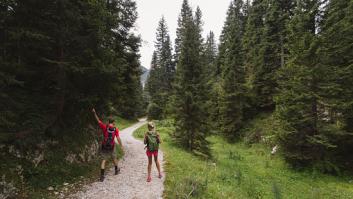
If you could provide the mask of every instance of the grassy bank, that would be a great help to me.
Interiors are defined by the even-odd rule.
[[[157,122],[156,126],[164,142],[161,147],[164,152],[166,161],[165,168],[167,175],[165,186],[165,198],[259,198],[315,198],[319,199],[328,198],[339,198],[346,199],[353,198],[353,176],[347,176],[336,177],[319,173],[314,171],[297,171],[290,168],[278,154],[271,158],[269,154],[271,149],[261,144],[254,144],[250,145],[243,142],[232,144],[229,143],[219,136],[213,136],[208,138],[211,143],[211,148],[213,157],[212,160],[203,160],[181,149],[174,145],[169,135],[174,129],[171,121],[166,120]],[[134,135],[141,139],[146,129],[146,125],[137,130]],[[253,131],[260,126],[253,123],[246,128],[247,131]],[[265,124],[269,123],[262,119],[255,122]]]
[[[135,120],[128,120],[120,117],[116,117],[115,120],[115,122],[116,126],[120,129],[118,130],[122,130],[134,124],[135,123],[139,121]]]
[[[0,150],[0,157],[3,161],[0,165],[0,177],[5,176],[5,182],[0,182],[0,195],[3,190],[9,189],[13,186],[17,188],[17,194],[16,198],[57,198],[57,196],[53,193],[74,188],[73,184],[77,184],[93,181],[98,179],[100,164],[100,160],[95,154],[88,158],[87,153],[93,154],[94,149],[98,146],[93,144],[102,139],[101,133],[97,134],[94,129],[94,132],[81,132],[82,136],[77,135],[73,136],[72,132],[61,133],[60,137],[56,139],[44,140],[41,138],[32,137],[22,141],[19,150],[14,147],[8,147],[4,145]],[[116,124],[120,131],[138,121],[132,120],[127,120],[116,116]],[[36,165],[27,157],[23,154],[30,152],[35,155],[31,158],[40,157],[43,159]],[[69,154],[74,155],[75,159],[72,164],[66,160]],[[122,157],[122,152],[119,147],[116,152],[118,157]],[[53,187],[54,191],[47,191],[48,187]],[[69,183],[69,186],[64,186],[63,183]],[[16,151],[9,154],[10,149]],[[99,129],[97,124],[95,128]],[[84,149],[87,152],[83,153]]]

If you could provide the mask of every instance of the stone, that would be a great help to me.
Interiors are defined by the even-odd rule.
[[[34,164],[35,168],[39,165],[40,162],[44,160],[44,152],[41,152],[37,150],[35,152],[35,156],[32,160],[33,164]]]
[[[21,165],[17,165],[16,168],[17,171],[21,171],[22,173],[23,169]]]
[[[55,189],[51,186],[47,188],[47,190],[52,191]]]
[[[36,146],[41,149],[45,149],[46,148],[46,144],[42,142],[43,143],[38,143]]]
[[[65,158],[66,161],[70,163],[74,163],[76,160],[76,155],[74,154],[68,154]]]
[[[276,145],[272,148],[271,155],[273,155],[277,152],[278,148],[278,146]]]
[[[85,152],[83,152],[77,155],[80,157],[81,162],[85,162]]]
[[[0,198],[12,198],[18,194],[18,191],[14,184],[11,183],[13,182],[6,182],[6,176],[4,175],[3,174],[0,182],[1,191],[0,194]]]
[[[11,153],[12,155],[15,151],[15,149],[13,145],[12,145],[8,147],[10,155]]]

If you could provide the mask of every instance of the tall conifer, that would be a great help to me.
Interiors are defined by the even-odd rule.
[[[245,105],[245,90],[244,86],[245,82],[245,78],[243,60],[243,44],[242,42],[244,30],[244,25],[243,0],[233,0],[229,8],[227,19],[222,35],[221,52],[220,56],[222,60],[221,62],[222,80],[222,92],[220,109],[221,115],[222,132],[228,137],[232,139],[238,137],[237,131],[243,126],[243,109]]]
[[[152,111],[154,116],[149,115],[150,118],[156,119],[160,119],[164,117],[169,100],[172,94],[172,84],[174,80],[175,72],[175,65],[172,59],[172,51],[170,39],[166,22],[163,16],[158,25],[156,34],[155,51],[152,58],[151,71],[148,81],[149,86],[147,88],[151,96],[151,104],[150,108],[154,107],[156,110],[149,109],[148,113]]]
[[[197,23],[199,19],[195,18],[191,15],[189,15],[183,19],[184,23],[184,30],[181,32],[180,55],[177,67],[175,87],[175,113],[174,113],[176,128],[174,135],[175,140],[182,146],[195,153],[206,155],[209,155],[208,144],[206,137],[208,129],[206,128],[207,124],[207,116],[205,110],[205,85],[203,81],[203,68],[201,58],[201,30],[199,24]],[[183,3],[183,10],[185,6]]]
[[[184,33],[187,23],[188,19],[192,17],[192,10],[188,2],[188,0],[183,0],[181,11],[181,12],[178,18],[178,26],[176,31],[175,48],[174,60],[176,63],[178,62],[181,50],[182,37]]]
[[[319,120],[318,111],[319,103],[320,99],[318,95],[319,91],[319,84],[321,80],[321,68],[317,58],[318,41],[316,32],[317,26],[316,20],[319,12],[319,5],[317,0],[301,0],[297,2],[294,16],[289,25],[289,40],[288,45],[290,54],[288,63],[281,69],[280,78],[280,91],[276,99],[277,104],[276,111],[286,131],[278,137],[285,156],[288,161],[294,164],[309,164],[323,159],[325,147],[333,147],[330,141],[320,130],[318,120]]]
[[[288,53],[286,48],[287,36],[286,25],[292,14],[293,5],[294,1],[290,0],[267,0],[269,1],[254,2],[259,4],[255,6],[258,7],[260,17],[262,14],[263,5],[266,11],[263,17],[263,24],[257,24],[263,29],[259,29],[259,34],[261,34],[261,39],[260,43],[259,56],[254,55],[256,60],[257,56],[261,61],[256,63],[254,71],[253,83],[253,87],[255,94],[255,101],[257,109],[261,111],[273,110],[275,105],[273,97],[276,91],[278,85],[277,80],[276,73],[279,68],[283,67],[286,60],[286,56]]]
[[[323,75],[322,91],[321,96],[323,100],[326,120],[330,125],[331,134],[330,139],[335,143],[336,147],[331,156],[334,161],[338,162],[341,167],[352,170],[353,166],[353,157],[351,151],[353,151],[353,91],[352,87],[353,83],[353,52],[352,48],[353,40],[353,2],[348,0],[331,0],[327,5],[321,29],[321,43],[319,55],[322,66],[324,70]]]

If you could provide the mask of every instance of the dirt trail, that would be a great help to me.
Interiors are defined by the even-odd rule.
[[[135,130],[146,123],[146,120],[141,120],[136,124],[119,132],[125,151],[125,155],[123,160],[119,161],[119,166],[122,172],[118,175],[114,175],[113,167],[108,169],[107,168],[105,182],[96,182],[84,186],[82,190],[70,196],[69,198],[92,199],[111,199],[115,198],[122,199],[151,199],[162,198],[163,188],[163,184],[165,177],[164,175],[162,179],[159,179],[157,170],[154,163],[152,169],[152,181],[149,183],[146,182],[147,174],[147,157],[145,153],[143,142],[135,139],[132,135]],[[160,161],[162,172],[163,170],[163,155],[162,151],[159,151],[158,157]],[[97,178],[98,180],[98,173]]]

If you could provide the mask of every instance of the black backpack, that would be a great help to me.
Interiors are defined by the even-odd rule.
[[[116,129],[115,127],[108,127],[108,124],[107,126],[107,130],[108,136],[105,142],[102,146],[103,149],[108,150],[113,150],[114,148],[114,141],[113,141]]]

